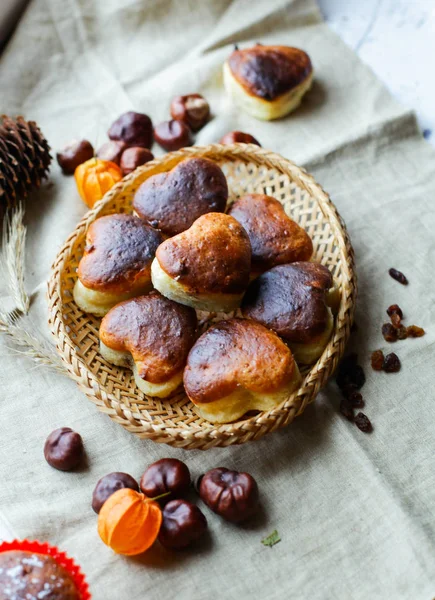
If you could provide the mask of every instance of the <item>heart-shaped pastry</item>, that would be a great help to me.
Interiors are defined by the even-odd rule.
[[[231,216],[220,213],[209,213],[198,218],[188,230],[163,242],[159,247],[152,265],[152,280],[154,287],[164,295],[173,300],[200,310],[229,312],[240,306],[243,295],[248,285],[251,261],[251,249],[248,235],[241,225]]]
[[[212,212],[224,212],[228,196],[228,188],[226,179],[221,169],[213,161],[203,158],[191,158],[182,161],[169,172],[155,175],[146,180],[136,191],[133,202],[133,207],[138,216],[167,236],[173,236],[186,230],[202,215]]]
[[[132,368],[137,386],[148,396],[167,397],[182,383],[182,376],[188,353],[194,342],[197,323],[196,314],[193,309],[177,304],[154,291],[147,295],[125,301],[112,308],[102,320],[99,332],[101,354],[109,362],[119,366],[126,366]]]
[[[276,334],[258,323],[248,320],[235,318],[219,322],[210,328],[196,341],[189,354],[183,378],[185,390],[188,396],[196,406],[200,415],[211,422],[227,423],[238,419],[250,410],[270,410],[285,400],[297,388],[301,379],[298,368],[289,349]]]
[[[311,86],[313,75],[313,68],[308,54],[298,48],[276,45],[265,46],[258,44],[253,47],[233,51],[224,65],[224,81],[227,92],[238,106],[256,118],[263,120],[271,120],[285,116],[298,107],[303,96]]]
[[[334,286],[332,274],[324,265],[311,262],[294,262],[296,263],[277,266],[259,276],[250,285],[243,300],[242,309],[243,315],[260,323],[273,330],[288,343],[298,363],[311,364],[321,355],[331,335],[333,327],[333,316],[330,306],[336,306],[339,301],[339,291]]]
[[[248,234],[252,250],[252,264],[251,268],[254,276],[279,264],[284,264],[299,261],[306,261],[311,258],[313,251],[312,241],[306,232],[294,221],[288,217],[281,203],[273,197],[261,194],[248,194],[238,199],[232,206],[228,214],[234,217],[244,228]]]
[[[137,217],[125,214],[114,214],[101,217],[92,223],[87,232],[84,254],[78,266],[78,277],[74,289],[74,300],[82,310],[103,317],[112,306],[123,300],[151,291],[151,264],[162,238],[161,234]]]

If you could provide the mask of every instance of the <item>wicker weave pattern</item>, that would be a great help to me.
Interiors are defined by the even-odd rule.
[[[344,223],[327,195],[308,173],[280,156],[253,145],[215,146],[184,148],[146,164],[119,183],[86,215],[66,241],[53,266],[48,288],[49,310],[49,324],[56,341],[58,351],[71,376],[91,401],[104,413],[136,435],[187,449],[201,449],[238,444],[257,439],[288,424],[312,401],[333,371],[343,353],[353,319],[356,290],[353,251]],[[251,416],[235,423],[215,426],[199,418],[183,391],[168,400],[147,397],[137,389],[130,371],[108,364],[98,353],[98,319],[81,311],[73,302],[72,291],[77,276],[76,269],[83,252],[87,228],[97,218],[106,214],[130,211],[133,194],[145,179],[159,172],[167,171],[188,156],[203,156],[216,161],[224,171],[230,188],[230,202],[246,192],[269,194],[281,201],[287,213],[308,231],[313,241],[316,259],[330,268],[341,289],[341,303],[331,339],[322,356],[312,368],[304,371],[304,380],[301,388],[275,409]],[[200,314],[202,328],[224,315],[208,315],[204,313]]]

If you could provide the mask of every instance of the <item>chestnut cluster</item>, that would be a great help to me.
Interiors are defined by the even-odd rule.
[[[101,478],[97,483],[92,496],[92,508],[98,514],[106,500],[119,489],[128,488],[141,492],[149,498],[157,499],[162,507],[163,519],[158,538],[163,547],[177,550],[184,548],[202,536],[207,531],[207,520],[200,508],[185,498],[191,491],[192,484],[190,471],[186,464],[177,459],[165,458],[152,464],[146,469],[139,482],[126,473],[118,472],[111,473]],[[255,480],[251,475],[222,468],[215,468],[202,475],[198,481],[197,490],[201,499],[212,511],[231,522],[241,522],[252,516],[258,508],[258,487]]]
[[[64,174],[74,174],[76,167],[95,156],[99,159],[115,163],[121,169],[123,177],[155,157],[150,150],[153,142],[152,121],[147,115],[130,111],[120,116],[111,126],[108,131],[109,141],[103,144],[96,153],[91,143],[86,140],[74,141],[69,144],[61,151],[57,153],[57,160]]]
[[[119,166],[124,176],[130,173],[140,166],[148,162],[154,158],[151,149],[154,139],[165,151],[174,151],[193,144],[192,132],[197,132],[206,124],[210,117],[210,106],[206,99],[198,93],[192,93],[187,95],[177,96],[172,100],[170,107],[171,120],[165,121],[154,127],[149,115],[132,111],[122,114],[110,127],[108,131],[109,141],[103,144],[96,153],[91,143],[86,140],[70,142],[64,149],[57,153],[57,160],[64,174],[74,174],[75,169],[81,164],[95,156],[99,159],[112,162]],[[238,131],[226,133],[220,140],[220,144],[249,143],[260,146],[260,144],[252,135]]]
[[[166,151],[174,151],[186,146],[189,146],[193,144],[192,132],[197,132],[206,124],[210,116],[210,105],[202,95],[195,93],[180,96],[176,96],[172,101],[170,107],[170,112],[172,119],[161,123],[154,128],[154,137],[156,142]]]

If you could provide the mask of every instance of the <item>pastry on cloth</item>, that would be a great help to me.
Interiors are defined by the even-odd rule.
[[[279,264],[284,264],[299,261],[307,261],[311,258],[313,251],[313,245],[310,237],[300,226],[287,215],[281,203],[273,197],[261,194],[248,194],[238,199],[227,212],[236,219],[244,228],[248,234],[252,250],[252,264],[251,269],[254,276],[267,270]]]
[[[337,307],[339,303],[339,291],[334,285],[332,274],[325,266],[312,262],[297,262],[290,264],[276,266],[252,281],[243,300],[242,309],[243,315],[260,323],[273,330],[289,344],[297,363],[311,364],[320,357],[331,336],[334,321],[331,307]]]
[[[227,60],[224,65],[224,82],[227,92],[237,106],[257,119],[268,120],[278,119],[288,114],[298,107],[304,94],[310,89],[313,77],[313,70],[310,58],[303,50],[292,47],[276,45],[265,46],[258,44],[250,48],[234,50]]]
[[[196,342],[189,354],[183,378],[185,390],[191,401],[196,405],[198,412],[203,418],[216,423],[225,423],[237,420],[250,410],[271,410],[285,400],[298,386],[301,380],[297,365],[288,346],[274,333],[255,321],[233,318],[219,322],[208,329]]]
[[[156,250],[162,240],[161,234],[137,217],[125,214],[114,214],[98,218],[90,226],[87,233],[84,254],[78,266],[78,277],[74,289],[74,301],[84,311],[99,316],[104,316],[114,305],[123,300],[146,293],[152,289],[150,269]]]
[[[173,236],[182,232],[189,228],[197,218],[207,213],[225,211],[228,195],[228,188],[225,176],[219,166],[209,159],[201,158],[189,158],[182,161],[170,171],[154,175],[142,183],[134,195],[133,208],[138,216],[167,236]]]
[[[188,353],[194,342],[197,323],[196,313],[193,309],[177,304],[154,291],[147,295],[125,301],[113,307],[103,319],[99,331],[101,355],[109,362],[113,364],[132,368],[137,386],[146,395],[164,398],[178,388],[182,381],[183,371]]]
[[[205,311],[227,312],[236,309],[240,304],[249,282],[251,259],[251,247],[247,233],[233,217],[220,213],[209,213],[198,218],[188,230],[164,241],[159,247],[151,267],[152,282],[155,288],[172,300]]]
[[[52,600],[78,600],[82,597],[77,588],[70,573],[50,556],[23,550],[11,550],[0,553],[0,599],[41,599],[46,598]]]

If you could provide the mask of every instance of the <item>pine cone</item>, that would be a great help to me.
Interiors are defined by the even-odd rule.
[[[11,118],[3,114],[0,118],[0,205],[3,210],[7,207],[13,206],[16,201],[26,197],[31,189],[40,186],[42,180],[47,174],[51,160],[50,148],[46,140],[35,122],[31,121],[25,121],[23,117]]]

